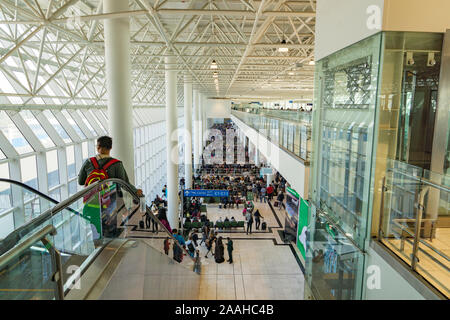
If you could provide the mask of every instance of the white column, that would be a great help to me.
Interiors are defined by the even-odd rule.
[[[197,123],[198,131],[198,135],[197,137],[198,141],[197,141],[199,148],[198,150],[199,154],[199,166],[201,166],[202,160],[201,156],[203,152],[202,143],[202,127],[201,108],[202,103],[201,105],[202,94],[199,92],[197,96],[197,117],[198,121]]]
[[[177,78],[177,71],[170,70],[176,62],[175,57],[171,56],[165,58],[166,65],[165,78],[166,113],[166,144],[167,166],[167,201],[168,205],[167,216],[169,223],[172,228],[178,228],[179,221],[178,210],[178,145],[177,122],[177,109],[176,105],[177,99],[177,86],[176,82]]]
[[[203,144],[204,148],[206,146],[206,142],[208,137],[207,132],[207,121],[206,112],[207,104],[207,100],[206,96],[203,96],[202,107],[202,113],[203,121],[202,119],[203,129],[202,127],[203,133]]]
[[[129,18],[113,18],[104,20],[105,54],[107,91],[108,97],[108,109],[110,133],[113,140],[113,144],[112,155],[122,161],[131,183],[135,184],[134,173],[134,152],[132,111],[131,92],[130,35]],[[108,13],[124,11],[129,11],[128,1],[107,0],[103,0],[103,12]]]
[[[185,136],[185,189],[192,189],[192,83],[189,77],[185,76],[184,91],[184,114]]]
[[[194,155],[194,169],[197,170],[199,165],[199,148],[200,150],[199,143],[199,136],[198,115],[198,97],[199,93],[198,90],[194,90],[193,93],[193,115],[194,121],[193,126],[193,133]]]
[[[255,146],[255,166],[260,166],[260,162],[259,151],[257,146]]]
[[[267,187],[272,183],[273,179],[273,174],[268,174],[267,177]]]

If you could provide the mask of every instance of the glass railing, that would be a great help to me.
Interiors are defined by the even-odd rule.
[[[0,242],[0,299],[63,299],[70,289],[72,284],[74,271],[83,274],[90,264],[113,239],[122,238],[133,238],[134,232],[127,224],[131,219],[140,220],[142,215],[139,199],[134,193],[129,185],[118,179],[108,179],[92,185],[53,207],[12,232]],[[191,257],[153,213],[149,208],[145,206],[145,213],[157,224],[162,236],[157,239],[145,239],[147,243],[163,253],[163,239],[169,238],[173,246],[178,246],[179,250],[184,259],[179,263],[197,272],[200,270],[200,261]],[[54,230],[41,237],[37,237],[46,226]]]
[[[296,110],[285,110],[273,109],[251,108],[233,108],[233,110],[254,114],[265,116],[278,118],[292,121],[303,122],[307,122],[312,123],[312,114],[311,112]]]
[[[398,161],[391,161],[384,179],[380,219],[379,240],[409,265],[412,270],[418,273],[447,297],[450,298],[450,256],[449,252],[450,234],[450,177],[436,173]]]
[[[262,110],[259,114],[255,114],[233,110],[232,114],[267,138],[267,139],[276,144],[284,150],[306,162],[310,162],[311,144],[311,117],[309,113],[293,112],[296,115],[290,115],[291,111],[276,111]]]
[[[27,223],[59,202],[35,189],[23,183],[13,180],[0,178],[0,240],[8,234],[23,225]]]

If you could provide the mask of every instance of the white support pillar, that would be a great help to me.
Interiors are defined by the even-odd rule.
[[[203,128],[202,126],[203,137],[202,141],[203,143],[203,147],[206,147],[206,142],[208,137],[207,130],[207,119],[206,114],[207,100],[206,96],[203,96],[202,103],[202,122]]]
[[[198,138],[197,136],[199,149],[198,151],[199,153],[199,166],[201,166],[202,162],[202,155],[203,151],[202,142],[202,123],[201,110],[202,102],[201,104],[202,96],[202,95],[199,91],[197,98],[197,104],[198,106],[197,111],[197,115],[198,123],[197,121],[198,133]]]
[[[135,184],[134,171],[134,154],[132,113],[131,88],[130,37],[130,28],[129,17],[124,18],[113,18],[104,20],[106,77],[108,101],[109,128],[113,143],[112,155],[122,161],[131,183]],[[125,11],[130,11],[128,1],[103,0],[103,13],[109,13]]]
[[[191,78],[185,75],[184,90],[184,114],[185,136],[185,189],[192,189],[192,97],[193,99],[192,90],[192,85]]]
[[[200,151],[199,153],[200,148],[199,143],[199,136],[198,115],[198,107],[199,109],[198,101],[198,97],[199,93],[198,90],[194,90],[193,93],[193,116],[194,120],[193,125],[193,133],[194,155],[194,169],[197,170],[199,166],[199,157]]]
[[[178,145],[177,122],[177,108],[176,104],[177,100],[177,86],[176,82],[177,78],[177,72],[173,70],[169,70],[176,62],[175,57],[170,56],[165,58],[166,67],[165,76],[166,115],[166,143],[167,165],[167,201],[168,205],[167,216],[169,223],[172,228],[178,228],[179,223],[178,206]]]
[[[257,146],[255,146],[255,157],[254,162],[255,160],[255,166],[259,167],[260,165],[260,160],[259,151]]]
[[[272,183],[273,179],[273,174],[268,174],[267,177],[267,187]]]

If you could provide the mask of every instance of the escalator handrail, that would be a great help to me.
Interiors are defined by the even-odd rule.
[[[0,255],[10,248],[14,246],[24,237],[37,226],[61,211],[65,209],[73,209],[68,207],[80,199],[89,194],[95,189],[100,189],[99,187],[104,184],[111,183],[115,183],[121,185],[128,193],[132,195],[135,200],[139,200],[139,198],[134,191],[134,188],[128,183],[120,179],[114,178],[109,178],[94,183],[79,191],[68,198],[58,203],[52,208],[51,208],[32,220],[13,231],[7,237],[0,241]],[[180,248],[186,253],[187,252],[170,232],[165,227],[159,220],[158,218],[154,216],[150,209],[146,205],[146,211],[148,211],[151,216],[173,240],[177,242]],[[195,260],[188,254],[186,255],[195,262]]]
[[[39,191],[21,182],[14,180],[2,178],[0,178],[0,182],[8,183],[13,184],[32,192],[45,199],[55,204],[58,204],[58,201]]]
[[[52,235],[56,234],[56,230],[54,226],[48,225],[42,228],[34,233],[25,241],[15,246],[2,255],[0,257],[0,270],[4,268],[8,263],[14,259],[37,242],[41,240],[49,234]]]

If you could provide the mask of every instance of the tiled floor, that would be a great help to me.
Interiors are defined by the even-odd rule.
[[[450,262],[432,250],[425,245],[420,243],[418,255],[419,261],[417,265],[417,271],[426,279],[434,285],[450,298],[450,275],[448,271],[450,268]],[[450,254],[449,238],[450,240],[450,230],[447,228],[437,228],[436,233],[436,237],[433,241],[425,240],[428,244],[447,256],[447,258]],[[404,252],[399,251],[401,241],[396,239],[389,239],[383,242],[400,256],[404,260],[409,264],[411,263],[411,255],[413,247],[411,243],[405,240]],[[408,240],[412,242],[412,238]]]
[[[226,263],[216,264],[212,258],[204,259],[202,266],[202,272],[200,290],[200,299],[252,299],[256,300],[277,299],[294,299],[298,300],[303,299],[303,293],[304,279],[300,269],[291,251],[288,246],[275,246],[272,240],[234,240],[233,264]]]
[[[304,281],[303,274],[289,246],[283,244],[277,232],[281,227],[271,210],[268,204],[255,202],[255,207],[259,209],[269,228],[264,232],[253,233],[247,236],[244,232],[222,232],[218,234],[225,238],[229,236],[234,241],[233,264],[226,263],[217,264],[212,257],[205,259],[202,254],[202,272],[200,290],[200,299],[251,299],[258,300],[281,299],[291,299],[298,300],[303,299]],[[208,205],[208,217],[214,222],[219,216],[223,218],[233,216],[238,220],[242,220],[242,209],[220,209],[216,206]],[[275,209],[279,221],[284,225],[284,210]],[[201,252],[207,252],[202,245]],[[225,258],[228,259],[227,252]]]
[[[205,259],[206,248],[204,244],[200,246],[202,269],[200,280],[200,288],[199,299],[207,299],[211,300],[222,299],[232,300],[237,299],[267,300],[274,299],[290,299],[299,300],[303,299],[304,285],[304,276],[289,246],[284,244],[277,231],[283,228],[285,214],[284,209],[275,208],[277,219],[267,203],[254,202],[255,208],[259,209],[268,227],[264,232],[260,230],[247,235],[242,228],[231,232],[220,232],[219,236],[223,236],[225,244],[228,236],[234,241],[233,264],[226,262],[217,264],[211,254]],[[224,218],[234,216],[236,220],[244,220],[242,213],[243,206],[238,209],[219,209],[217,205],[210,204],[208,208],[208,217],[211,221],[215,221],[220,217]],[[137,230],[128,232],[128,237],[149,237],[144,241],[156,248],[162,248],[162,232],[156,235],[150,232]],[[137,225],[140,219],[137,215],[130,220],[129,225]],[[225,251],[225,258],[228,259],[228,253]],[[150,238],[154,236],[158,238]]]

